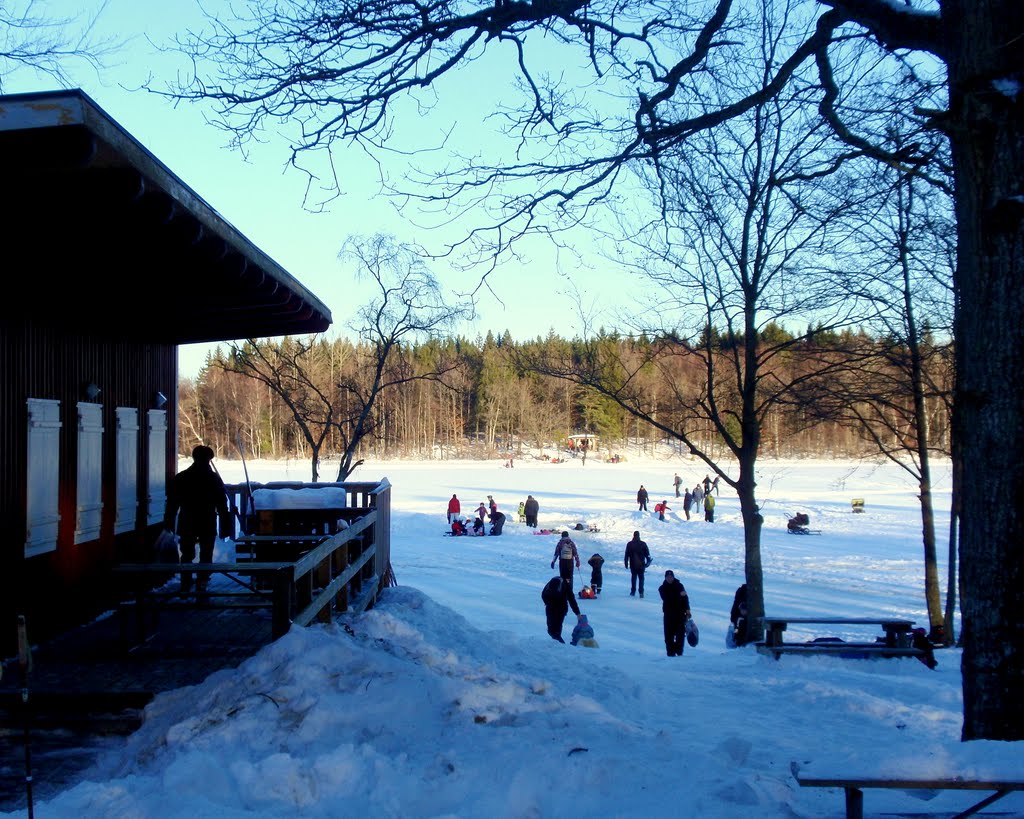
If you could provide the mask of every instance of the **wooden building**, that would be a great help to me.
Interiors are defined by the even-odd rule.
[[[154,540],[164,516],[166,487],[177,465],[177,344],[321,332],[332,324],[328,307],[211,208],[82,91],[67,91],[0,96],[0,177],[3,203],[2,264],[8,294],[0,303],[0,651],[7,652],[15,643],[17,615],[26,615],[33,641],[87,620],[108,609],[111,566],[140,559]]]

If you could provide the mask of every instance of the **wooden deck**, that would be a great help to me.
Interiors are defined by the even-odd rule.
[[[6,660],[0,682],[0,812],[26,808],[24,742],[26,719],[29,729],[34,801],[43,800],[69,785],[90,765],[98,751],[139,727],[143,707],[158,693],[200,683],[214,671],[236,667],[273,640],[269,611],[238,610],[193,607],[161,611],[158,629],[144,642],[133,646],[123,641],[122,622],[115,611],[44,644],[32,647],[32,669],[27,678],[28,708],[22,702],[22,675],[16,657]],[[178,586],[173,579],[167,588]]]

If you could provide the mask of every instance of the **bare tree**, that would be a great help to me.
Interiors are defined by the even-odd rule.
[[[925,574],[925,597],[933,641],[951,641],[952,622],[948,622],[943,610],[938,569],[931,469],[932,451],[950,455],[948,439],[952,392],[952,273],[956,254],[947,195],[921,182],[913,171],[894,169],[875,175],[865,182],[878,191],[853,227],[857,237],[856,268],[845,283],[861,298],[872,300],[878,307],[867,326],[877,331],[878,339],[852,337],[829,350],[831,356],[844,347],[856,360],[856,366],[839,370],[828,381],[809,385],[801,402],[822,418],[839,419],[858,427],[881,454],[904,469],[917,481],[921,508]],[[946,594],[955,599],[955,589],[951,586]]]
[[[521,161],[490,163],[475,155],[461,170],[436,169],[428,199],[486,198],[499,209],[490,231],[474,230],[469,239],[506,247],[518,237],[577,219],[614,194],[629,163],[652,161],[700,132],[725,124],[792,86],[808,82],[801,70],[811,65],[816,73],[809,87],[844,152],[909,166],[929,159],[862,125],[871,121],[853,101],[864,57],[892,76],[886,90],[906,118],[925,118],[950,138],[958,236],[954,450],[968,475],[985,473],[989,481],[964,481],[961,525],[964,706],[963,739],[1024,739],[1024,570],[1017,545],[1024,540],[1024,518],[1016,512],[1024,492],[1024,380],[1017,377],[1024,363],[1024,256],[1017,251],[1024,242],[1024,117],[1020,117],[1024,5],[1017,0],[921,0],[902,5],[886,0],[823,0],[805,6],[810,25],[796,26],[772,69],[709,108],[700,89],[706,76],[730,77],[733,63],[761,39],[758,18],[774,5],[720,0],[672,5],[556,0],[468,5],[448,2],[400,3],[360,0],[335,10],[314,2],[250,3],[250,21],[212,21],[213,29],[186,43],[202,67],[221,72],[174,93],[218,103],[226,125],[239,141],[257,137],[267,124],[292,124],[297,165],[304,153],[355,140],[371,151],[395,145],[410,130],[394,127],[405,102],[430,107],[432,85],[489,50],[506,50],[521,82],[522,98],[508,102],[503,121],[522,139]],[[947,75],[948,108],[920,112],[906,101],[901,82],[930,64]],[[552,56],[542,45],[563,46],[564,79],[544,74]],[[578,57],[588,62],[590,83],[581,81]]]
[[[390,390],[417,381],[444,382],[444,377],[459,365],[456,360],[440,359],[429,369],[421,372],[403,352],[403,342],[432,337],[451,327],[462,315],[465,308],[446,305],[440,286],[418,253],[387,235],[349,237],[340,255],[355,260],[359,275],[370,277],[377,287],[377,296],[359,310],[357,333],[362,343],[346,370],[334,370],[330,347],[315,336],[308,339],[248,340],[244,345],[231,345],[230,357],[219,360],[218,366],[263,383],[286,404],[311,452],[311,481],[318,482],[322,450],[332,432],[338,437],[341,460],[337,480],[344,481],[364,461],[357,456],[362,445],[381,431],[388,415],[385,398]]]
[[[45,3],[34,0],[10,0],[0,3],[0,92],[4,87],[4,79],[16,70],[29,69],[67,86],[73,84],[67,72],[69,64],[81,61],[96,71],[101,68],[106,57],[122,46],[115,38],[95,38],[94,33],[96,23],[107,7],[109,0],[104,0],[92,16],[85,19],[72,17],[60,18],[45,14]]]
[[[373,435],[381,421],[373,415],[379,399],[386,392],[415,381],[433,381],[447,387],[445,378],[457,369],[458,361],[453,357],[439,356],[426,372],[417,371],[402,353],[402,346],[408,341],[440,337],[467,315],[467,307],[456,300],[454,306],[446,301],[440,285],[416,249],[399,243],[391,236],[379,234],[370,237],[356,236],[347,241],[341,255],[356,261],[359,274],[373,279],[378,295],[359,312],[358,335],[371,351],[371,359],[364,362],[362,376],[343,380],[337,384],[342,404],[346,408],[336,425],[344,445],[337,481],[342,481],[363,462],[355,457],[363,437]]]
[[[660,202],[655,220],[638,228],[623,226],[621,232],[636,236],[622,262],[636,255],[641,289],[652,294],[650,308],[639,313],[647,321],[635,331],[652,339],[626,355],[614,337],[580,342],[572,360],[525,362],[547,374],[569,378],[613,400],[671,440],[677,440],[738,494],[744,529],[744,572],[748,590],[748,641],[759,638],[765,586],[760,547],[763,518],[757,490],[756,469],[766,415],[790,404],[804,382],[826,376],[838,364],[823,357],[792,367],[806,339],[802,334],[779,331],[780,323],[816,324],[831,330],[856,324],[863,316],[853,311],[861,302],[835,288],[831,246],[840,239],[840,217],[850,204],[839,184],[823,193],[806,179],[804,169],[820,166],[825,128],[805,116],[802,100],[776,97],[750,110],[731,127],[696,135],[691,142],[663,154],[646,181]],[[760,59],[770,65],[782,30],[768,28]]]

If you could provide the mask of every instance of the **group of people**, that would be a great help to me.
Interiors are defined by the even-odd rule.
[[[531,528],[536,528],[539,511],[539,503],[532,495],[528,495],[526,500],[520,502],[518,511],[520,522]]]
[[[497,504],[492,495],[487,496],[487,503],[481,502],[471,516],[462,517],[461,503],[455,492],[448,503],[447,514],[448,522],[453,536],[473,535],[480,536],[487,534],[500,537],[506,518],[505,514],[499,511]],[[490,528],[487,532],[486,520],[490,520]]]
[[[555,549],[551,564],[552,570],[559,563],[559,574],[547,582],[541,594],[545,607],[548,634],[556,641],[563,642],[562,632],[565,619],[571,609],[577,616],[577,623],[572,632],[571,645],[580,644],[597,647],[593,627],[581,611],[573,589],[573,575],[581,565],[578,549],[567,531],[563,531]],[[691,616],[690,603],[685,587],[672,570],[667,570],[658,592],[662,600],[664,642],[667,656],[682,656],[687,641],[692,645],[697,645],[698,633]],[[635,530],[632,539],[627,543],[624,555],[624,567],[630,570],[630,595],[644,597],[645,572],[652,562],[649,546]],[[591,587],[598,594],[603,584],[603,556],[595,553],[588,562],[591,567]]]
[[[720,478],[716,476],[713,481],[707,474],[702,482],[698,482],[692,489],[686,488],[682,495],[683,501],[683,511],[687,520],[691,520],[691,512],[695,510],[698,515],[703,508],[705,522],[714,522],[714,516]],[[642,483],[637,493],[638,511],[648,511],[649,492]],[[658,516],[658,520],[665,520],[665,513],[671,510],[666,499],[654,505],[654,511]],[[682,478],[675,472],[673,482],[676,498],[681,497]]]

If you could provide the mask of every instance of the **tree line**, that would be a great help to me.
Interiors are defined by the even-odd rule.
[[[652,363],[666,347],[687,347],[680,339],[602,334],[588,342],[549,334],[547,338],[515,343],[508,331],[471,340],[459,337],[411,342],[386,362],[385,372],[400,385],[380,393],[356,450],[358,458],[466,458],[556,456],[574,431],[598,435],[600,450],[591,457],[624,453],[628,446],[653,451],[668,438],[653,422],[635,416],[595,388],[529,367],[527,363],[558,358],[580,362],[600,351],[607,356],[638,367],[633,385],[645,398],[645,411],[662,426],[691,427],[693,414],[674,399],[680,387],[699,385],[703,366],[677,355],[660,365]],[[255,340],[215,350],[195,379],[183,378],[179,384],[179,439],[184,453],[200,442],[213,447],[220,457],[236,457],[240,441],[244,458],[311,459],[311,446],[299,428],[316,420],[308,407],[296,410],[301,397],[297,386],[279,391],[238,371],[239,360],[258,351],[281,364],[281,384],[300,375],[330,400],[336,418],[348,420],[325,430],[319,458],[339,460],[355,432],[357,395],[370,392],[379,350],[370,342],[345,338],[304,340],[288,338]],[[839,380],[831,372],[825,384],[804,383],[802,399],[778,405],[765,415],[761,452],[766,457],[864,457],[895,450],[905,454],[914,394],[899,376],[900,359],[910,360],[910,351],[889,339],[853,332],[813,334],[778,363],[774,378],[792,379],[826,354],[856,358],[844,381],[863,393],[849,403],[837,401]],[[951,367],[951,346],[928,340],[926,369],[930,380],[924,397],[934,451],[949,454]],[[713,424],[705,419],[692,430],[695,441],[708,452],[724,454],[724,445]],[[726,357],[743,345],[743,339],[726,340],[711,330],[708,337],[718,356]],[[792,335],[772,324],[764,334],[774,339],[792,339]],[[870,358],[872,377],[864,383]],[[736,408],[723,404],[723,416]]]

